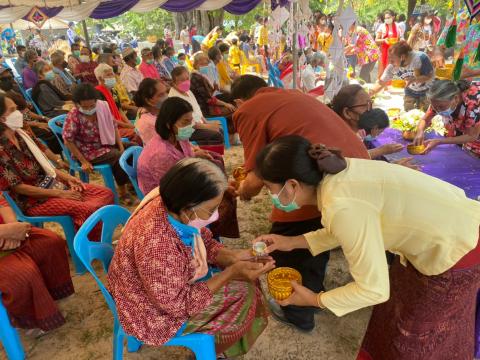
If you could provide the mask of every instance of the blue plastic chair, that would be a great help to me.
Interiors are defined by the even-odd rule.
[[[69,162],[70,166],[70,174],[75,175],[76,172],[78,172],[81,180],[86,183],[90,182],[89,181],[89,177],[87,173],[82,170],[81,166],[77,161],[73,159],[67,147],[64,143],[62,134],[63,130],[63,125],[66,119],[66,115],[61,115],[51,119],[48,123],[49,127],[55,135],[62,148],[65,158]],[[113,192],[115,204],[119,204],[119,199],[118,194],[116,190],[115,181],[113,175],[111,166],[107,164],[102,164],[98,165],[94,165],[93,167],[95,171],[99,172],[102,176],[106,187],[107,187]]]
[[[73,246],[75,234],[74,226],[72,218],[66,215],[62,216],[26,216],[13,199],[12,199],[7,191],[3,191],[3,196],[16,215],[18,221],[27,222],[37,227],[43,227],[43,223],[48,222],[54,222],[60,224],[63,228],[66,240],[73,263],[77,274],[84,274],[86,270],[79,258],[77,257]]]
[[[139,146],[132,146],[127,148],[122,155],[119,160],[120,166],[125,172],[128,176],[135,190],[137,196],[141,201],[144,197],[144,194],[140,189],[138,185],[137,176],[137,166],[138,160],[143,148]],[[130,166],[129,162],[132,164]]]
[[[130,215],[129,211],[117,205],[109,205],[98,210],[89,217],[79,230],[75,238],[74,246],[76,253],[97,283],[114,317],[113,342],[113,360],[121,360],[123,357],[123,349],[125,337],[127,340],[127,347],[129,352],[133,352],[138,351],[142,344],[139,340],[132,336],[127,335],[120,324],[115,303],[111,295],[97,275],[91,264],[95,260],[101,261],[105,273],[107,272],[113,255],[112,236],[115,229],[118,225],[124,225],[127,221]],[[215,350],[214,337],[207,334],[194,334],[182,335],[184,327],[182,327],[172,340],[166,343],[165,346],[183,346],[189,348],[194,352],[197,359],[204,360],[212,360],[216,359]],[[89,240],[88,235],[90,232],[99,222],[102,222],[102,234],[100,242],[93,242]]]
[[[40,115],[43,115],[43,113],[39,107],[35,102],[32,97],[32,88],[30,88],[25,90],[25,96],[27,101],[31,103],[34,107],[36,112]]]
[[[224,141],[225,147],[226,149],[230,149],[231,145],[230,143],[229,136],[227,120],[225,117],[210,117],[205,119],[208,121],[219,121],[221,124],[223,131]]]
[[[12,326],[9,319],[8,314],[1,300],[1,292],[0,295],[0,341],[2,344],[9,360],[21,360],[25,359],[25,353],[17,331]]]

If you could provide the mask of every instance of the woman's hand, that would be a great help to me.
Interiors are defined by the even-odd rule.
[[[85,161],[81,163],[81,167],[84,172],[88,173],[92,173],[94,169],[92,164],[86,160]]]
[[[233,104],[222,102],[221,105],[222,106],[226,108],[228,110],[232,112],[235,112],[236,111],[236,107]]]
[[[195,157],[201,158],[209,160],[213,160],[213,158],[211,154],[207,151],[199,148],[195,148],[197,149],[194,149],[194,153]]]
[[[0,239],[0,244],[4,243],[3,244],[0,248],[1,251],[5,251],[17,249],[19,247],[20,247],[22,242],[17,240],[7,239]]]
[[[56,194],[57,197],[70,200],[81,201],[82,199],[82,195],[80,192],[72,190],[58,190]]]
[[[281,306],[285,306],[292,305],[308,307],[319,307],[317,296],[318,294],[299,284],[295,281],[291,282],[293,288],[293,292],[290,297],[282,301],[277,301]]]
[[[71,190],[82,193],[86,188],[85,184],[78,179],[71,176],[67,181],[68,184]]]
[[[404,147],[402,144],[396,143],[391,143],[389,144],[388,144],[381,146],[382,153],[385,155],[396,153],[401,151],[405,148]]]
[[[27,236],[31,229],[31,224],[22,222],[12,222],[14,223],[2,224],[2,233],[5,240],[9,240],[13,241],[18,242],[24,241],[27,237]]]
[[[438,139],[432,139],[424,142],[424,144],[426,147],[424,153],[425,154],[429,153],[431,151],[436,147],[441,144],[441,141]]]
[[[393,164],[404,166],[411,169],[420,171],[421,169],[421,167],[413,162],[415,160],[411,157],[407,158],[403,158],[397,161],[393,162]]]
[[[243,261],[239,261],[226,268],[230,273],[230,279],[233,280],[245,281],[252,282],[258,279],[262,275],[274,269],[275,265],[275,261],[270,261],[263,263],[259,262]]]
[[[307,248],[306,240],[304,236],[300,236],[290,237],[273,234],[269,234],[267,235],[263,235],[255,239],[253,242],[254,243],[261,241],[265,243],[267,246],[266,252],[269,254],[274,251],[284,251],[286,252],[291,251],[297,248]]]

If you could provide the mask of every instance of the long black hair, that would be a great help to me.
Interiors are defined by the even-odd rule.
[[[181,116],[185,115],[186,113],[193,112],[193,109],[190,103],[183,99],[178,97],[170,97],[163,102],[156,120],[155,127],[157,133],[163,140],[168,140],[172,132],[172,128],[175,123],[179,120]]]
[[[323,178],[325,174],[336,174],[346,168],[346,161],[341,155],[339,150],[328,149],[324,146],[319,144],[313,145],[306,139],[300,136],[294,135],[279,138],[268,145],[257,155],[255,172],[261,179],[278,184],[283,184],[291,178],[308,185],[317,186]]]
[[[144,78],[140,83],[138,89],[133,98],[133,100],[137,107],[144,107],[148,105],[146,100],[152,99],[156,92],[156,86],[159,81],[158,79],[148,78]]]
[[[224,174],[220,168],[210,161],[196,158],[185,158],[173,166],[162,178],[160,182],[160,194],[165,205],[168,210],[176,214],[180,214],[181,210],[190,209],[204,202],[212,199],[218,196],[227,189],[227,180]]]

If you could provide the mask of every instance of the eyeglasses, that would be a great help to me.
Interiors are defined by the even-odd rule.
[[[349,107],[349,108],[366,107],[367,107],[368,110],[371,110],[373,107],[373,101],[371,100],[367,101],[366,103],[354,105]]]

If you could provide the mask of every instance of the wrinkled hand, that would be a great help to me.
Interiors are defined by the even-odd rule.
[[[0,245],[3,241],[3,245],[1,248],[2,251],[5,251],[17,249],[19,247],[20,247],[22,242],[17,240],[7,239],[0,239]]]
[[[424,153],[425,154],[429,153],[431,151],[440,144],[440,141],[437,139],[432,139],[424,142],[424,144],[426,147]]]
[[[235,112],[236,111],[236,107],[233,105],[229,103],[224,103],[223,106],[228,110],[232,112]]]
[[[30,232],[31,228],[31,224],[22,222],[12,222],[14,223],[3,224],[2,226],[3,228],[7,228],[8,237],[9,238],[5,240],[19,241],[19,242],[23,241],[27,238],[27,234]]]
[[[231,180],[228,182],[228,186],[226,192],[227,192],[234,197],[238,197],[239,195],[237,189],[238,191],[238,184],[235,180]]]
[[[194,150],[195,157],[201,158],[209,160],[213,160],[213,158],[211,154],[207,151],[199,148],[195,149]]]
[[[65,199],[80,201],[82,200],[82,195],[80,192],[72,190],[59,190],[58,197]]]
[[[246,261],[238,261],[229,267],[232,273],[232,279],[235,280],[252,282],[258,279],[262,275],[272,270],[275,266],[275,261],[269,261],[265,263]]]
[[[93,170],[93,166],[90,162],[86,161],[81,164],[81,166],[82,170],[87,173],[92,173],[94,169]]]
[[[390,143],[392,144],[387,144],[382,146],[381,148],[383,151],[385,155],[390,154],[396,153],[402,151],[404,147],[402,144],[396,143]]]
[[[417,132],[413,141],[413,144],[416,146],[423,145],[424,143],[424,133],[422,132]]]
[[[294,305],[299,306],[318,307],[317,294],[305,287],[299,284],[295,281],[291,282],[293,288],[293,292],[290,297],[282,301],[277,302],[282,306]]]
[[[73,177],[72,177],[68,180],[68,184],[70,188],[70,189],[76,192],[82,192],[87,189],[86,188],[85,184],[83,183],[79,180]]]
[[[260,242],[260,241],[264,242],[267,246],[266,252],[269,254],[275,251],[286,251],[284,252],[292,251],[294,248],[292,240],[292,237],[285,236],[273,234],[269,234],[260,236],[253,240],[253,243]]]
[[[249,201],[251,200],[251,196],[248,196],[246,192],[244,190],[244,181],[242,181],[239,185],[237,190],[236,191],[240,199],[240,200],[245,201]]]
[[[407,167],[408,168],[412,168],[410,169],[421,171],[421,166],[413,162],[414,159],[411,157],[407,158],[403,158],[397,161],[393,162],[395,164]]]

